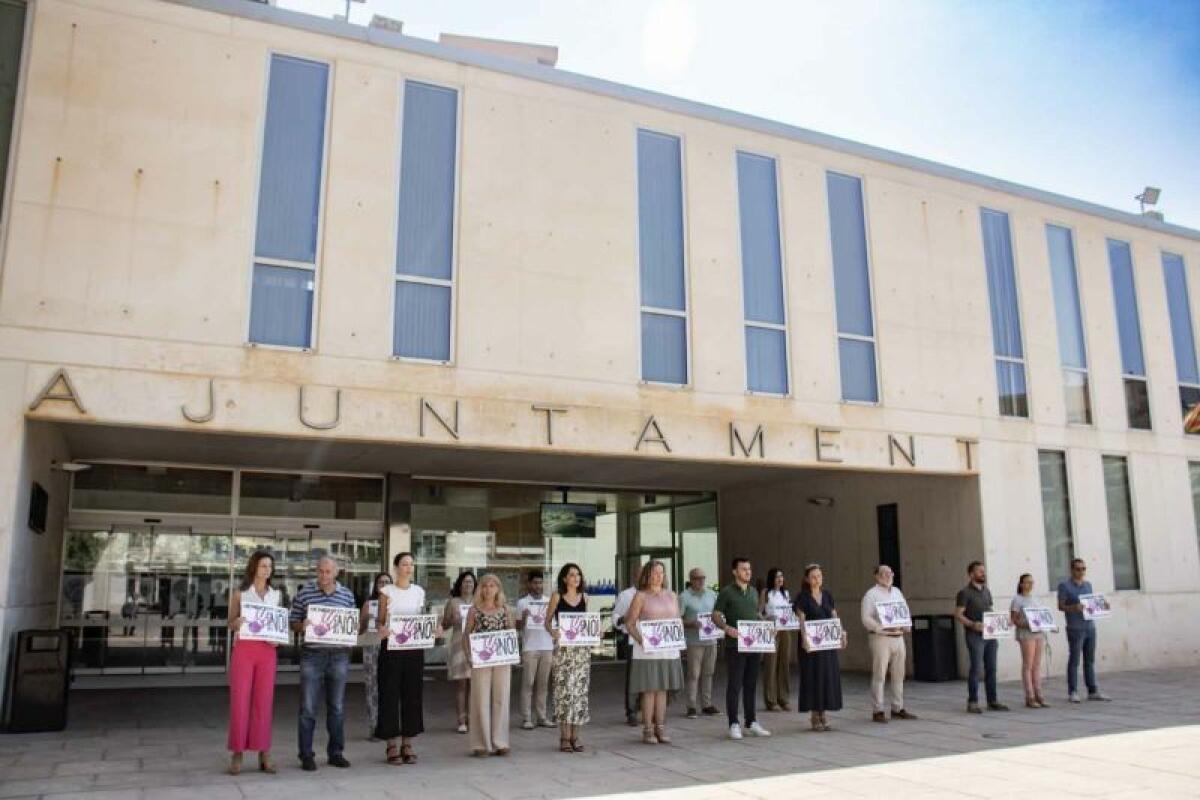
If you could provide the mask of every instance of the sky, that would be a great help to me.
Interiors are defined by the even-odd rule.
[[[1169,222],[1200,229],[1200,0],[1052,0],[959,0],[827,0],[461,0],[368,0],[352,3],[351,21],[364,25],[376,13],[404,21],[405,34],[434,40],[443,32],[555,45],[559,48],[558,68],[757,115],[1136,213],[1136,196],[1147,184],[1163,189],[1158,206]],[[345,0],[277,0],[278,6],[326,16],[344,13]]]

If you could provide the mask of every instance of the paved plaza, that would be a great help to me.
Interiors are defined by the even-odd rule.
[[[474,759],[467,756],[468,738],[453,732],[450,694],[444,680],[427,683],[427,733],[418,740],[419,765],[397,767],[383,764],[383,744],[366,741],[365,709],[360,684],[347,688],[348,771],[321,764],[317,774],[302,773],[295,758],[296,686],[282,686],[277,692],[275,726],[278,775],[225,775],[226,694],[222,687],[75,691],[66,732],[0,736],[0,797],[84,798],[106,800],[133,798],[428,798],[432,800],[504,800],[520,798],[715,798],[904,797],[1200,797],[1200,669],[1127,672],[1102,676],[1102,685],[1114,702],[1067,705],[1062,678],[1048,681],[1049,710],[1024,709],[1018,684],[1002,684],[1001,696],[1014,710],[977,716],[964,714],[965,684],[909,682],[907,704],[920,721],[879,725],[869,721],[864,677],[845,675],[846,710],[830,716],[835,730],[821,734],[808,731],[804,714],[760,713],[773,737],[728,742],[723,718],[685,720],[681,702],[671,705],[673,744],[649,746],[621,722],[618,669],[610,666],[595,669],[592,696],[593,724],[585,729],[586,754],[558,754],[556,730],[523,731],[513,722],[511,757]],[[318,724],[318,752],[324,748],[324,732]]]

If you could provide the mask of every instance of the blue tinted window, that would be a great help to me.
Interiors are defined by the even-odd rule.
[[[313,270],[256,264],[254,268],[251,309],[250,341],[263,344],[298,347],[310,346],[315,274]]]
[[[1063,366],[1086,369],[1087,365],[1072,234],[1069,229],[1048,224],[1046,228],[1053,293],[1056,315],[1060,356]]]
[[[405,84],[404,96],[396,273],[449,280],[452,276],[456,157],[457,91],[409,81]]]
[[[1200,384],[1200,371],[1197,364],[1193,324],[1190,306],[1188,284],[1184,262],[1181,256],[1163,252],[1162,259],[1175,360],[1178,380],[1183,383]]]
[[[256,254],[260,257],[315,263],[323,161],[328,65],[282,55],[274,55],[271,60],[259,193],[256,244]]]
[[[396,281],[393,353],[401,357],[445,361],[450,361],[451,287],[404,281]]]
[[[788,390],[786,355],[786,333],[780,329],[746,326],[745,331],[746,338],[748,387],[750,391],[767,393],[786,394]]]
[[[780,237],[776,177],[776,163],[773,159],[740,152],[737,154],[740,230],[745,320],[784,324],[784,305]]]
[[[686,321],[685,317],[642,312],[642,372],[644,380],[664,383],[687,384],[687,358]]]
[[[839,342],[839,360],[843,399],[849,401],[878,402],[878,390],[875,367],[874,343],[867,341],[842,338]]]
[[[681,144],[678,137],[640,130],[637,139],[639,246],[642,305],[681,311],[686,310],[684,268],[683,204],[682,197]]]
[[[981,220],[995,354],[1011,358],[1023,358],[1023,352],[1020,317],[1008,214],[982,209]]]
[[[857,178],[833,173],[827,173],[827,188],[838,328],[838,332],[870,337],[874,335],[870,295],[870,282],[861,180]]]
[[[1114,297],[1123,371],[1125,375],[1144,376],[1145,372],[1138,307],[1130,247],[1127,243],[1108,239],[1107,245]]]

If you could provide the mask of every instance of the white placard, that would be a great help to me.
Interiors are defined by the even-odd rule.
[[[1015,628],[1012,623],[1011,614],[1004,612],[984,612],[982,622],[984,639],[1010,639],[1015,637]]]
[[[906,602],[902,601],[876,602],[876,608],[881,624],[884,628],[896,628],[911,629],[912,623],[910,610]]]
[[[1079,601],[1083,608],[1083,615],[1086,620],[1092,620],[1111,616],[1112,612],[1112,607],[1105,595],[1098,593],[1084,594],[1079,596]]]
[[[1050,608],[1037,606],[1026,606],[1023,610],[1026,622],[1031,632],[1050,632],[1057,631],[1058,627],[1055,620],[1053,612]]]
[[[389,615],[388,626],[388,650],[404,650],[429,649],[435,646],[435,634],[437,627],[437,619],[435,615],[414,615],[396,614]]]
[[[471,606],[467,605],[460,605],[458,611],[460,618],[460,632],[465,634],[470,615],[469,613]]]
[[[471,663],[474,668],[481,668],[520,664],[519,638],[516,629],[505,629],[500,631],[470,633],[470,645]]]
[[[775,606],[770,609],[776,626],[776,630],[800,630],[800,621],[798,617],[790,606]]]
[[[711,612],[706,613],[697,613],[696,618],[698,629],[698,636],[701,641],[717,641],[725,637],[725,633],[713,622]]]
[[[307,607],[307,620],[312,624],[306,627],[305,640],[306,644],[318,644],[347,647],[352,647],[357,643],[359,618],[358,609],[313,604]]]
[[[592,647],[601,645],[602,626],[601,614],[597,612],[562,612],[558,614],[559,645],[569,647]]]
[[[841,649],[844,641],[844,632],[839,618],[829,618],[831,619],[805,621],[804,625],[806,634],[805,649],[809,652],[815,652]]]
[[[681,617],[664,619],[648,620],[639,620],[638,625],[642,640],[641,647],[646,653],[651,653],[686,650],[686,640]]]
[[[244,602],[241,606],[242,621],[239,632],[239,639],[250,641],[262,641],[285,645],[290,644],[289,610],[284,607],[258,603]]]
[[[776,649],[775,642],[775,622],[769,621],[739,621],[737,626],[738,632],[738,651],[745,653],[774,653]]]
[[[526,600],[526,609],[528,613],[525,622],[526,626],[534,625],[540,627],[544,626],[548,607],[549,600],[545,598],[538,600]]]

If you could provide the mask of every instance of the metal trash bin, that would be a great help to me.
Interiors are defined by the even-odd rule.
[[[69,668],[70,636],[66,630],[42,630],[33,629],[16,632],[11,653],[4,702],[4,728],[10,732],[39,732],[63,730],[66,726]]]
[[[950,615],[919,615],[912,618],[913,626],[912,630],[914,667],[914,679],[929,682],[938,682],[958,679],[954,617]]]

